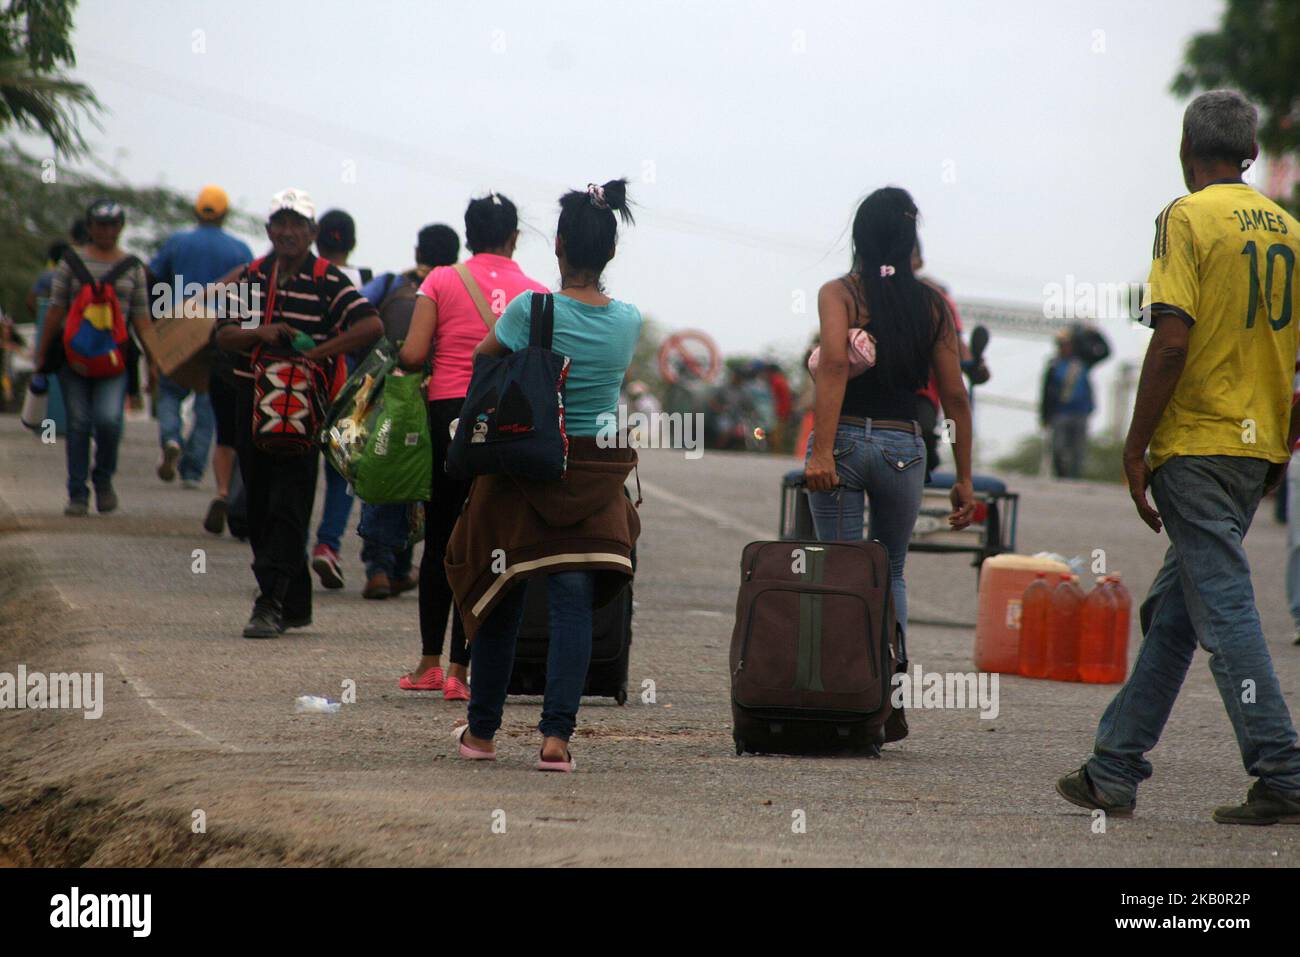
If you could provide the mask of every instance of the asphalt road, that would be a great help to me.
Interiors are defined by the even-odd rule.
[[[646,452],[640,470],[644,494],[629,704],[586,701],[573,747],[579,773],[549,776],[532,771],[539,698],[511,699],[495,765],[456,760],[448,731],[464,706],[397,690],[396,677],[414,664],[419,648],[415,595],[375,603],[360,599],[359,539],[348,534],[344,592],[316,591],[315,625],[272,642],[240,638],[254,592],[247,545],[203,533],[200,522],[210,494],[161,483],[155,476],[156,432],[149,421],[129,422],[117,484],[123,507],[115,515],[65,519],[63,448],[43,445],[9,416],[0,417],[0,670],[103,672],[107,695],[101,720],[65,711],[0,711],[0,749],[9,764],[0,783],[0,863],[277,863],[585,865],[1296,865],[1300,828],[1227,828],[1209,820],[1214,805],[1239,801],[1249,785],[1203,655],[1199,652],[1131,821],[1112,820],[1097,834],[1089,817],[1054,794],[1054,779],[1081,764],[1112,688],[1001,677],[999,715],[987,721],[973,711],[910,711],[911,736],[877,759],[735,756],[731,745],[727,658],[742,547],[754,538],[775,537],[779,480],[791,459],[712,453],[692,462],[678,452]],[[1016,480],[1021,493],[1020,550],[1088,554],[1101,547],[1140,601],[1166,544],[1138,522],[1121,487]],[[967,558],[914,554],[907,567],[915,622],[909,639],[913,661],[932,671],[972,671],[975,576]],[[1294,711],[1299,709],[1300,648],[1294,647],[1283,592],[1285,534],[1262,508],[1249,541],[1258,598],[1278,670]],[[345,682],[355,682],[356,701],[332,715],[295,715],[294,698],[305,693],[340,697]],[[203,549],[206,571],[194,572],[194,549]],[[654,682],[653,704],[640,697],[646,681]]]

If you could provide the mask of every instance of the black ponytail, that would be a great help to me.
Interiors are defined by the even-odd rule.
[[[917,248],[917,207],[907,191],[893,186],[874,191],[860,205],[853,221],[853,272],[877,347],[876,377],[892,389],[923,389],[928,381],[932,353],[948,311],[938,292],[914,276],[911,263],[913,251]]]
[[[518,217],[516,205],[503,195],[494,192],[482,197],[471,200],[465,212],[465,231],[466,245],[474,254],[502,247],[518,229]]]
[[[622,178],[607,182],[600,186],[589,184],[586,190],[573,190],[561,197],[557,233],[563,244],[567,262],[574,270],[586,273],[593,273],[597,280],[614,253],[619,219],[628,226],[634,223],[627,194],[627,180]]]

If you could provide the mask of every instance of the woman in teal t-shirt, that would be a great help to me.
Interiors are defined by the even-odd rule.
[[[564,286],[554,297],[554,317],[553,350],[571,359],[565,392],[565,432],[570,435],[596,436],[600,431],[599,416],[606,413],[616,415],[621,386],[639,337],[642,316],[636,306],[610,298],[602,293],[597,281],[589,285],[571,286],[569,274],[564,273],[565,261],[561,238],[557,238],[557,256],[560,260]],[[518,351],[528,345],[532,292],[524,292],[510,302],[494,329],[495,342],[505,350]]]
[[[565,392],[565,428],[569,436],[595,438],[601,433],[599,418],[606,413],[617,415],[621,384],[632,359],[642,321],[637,307],[611,299],[602,291],[601,274],[615,252],[618,218],[631,223],[624,179],[563,195],[555,245],[562,285],[555,298],[552,349],[570,359]],[[537,768],[548,771],[572,771],[574,764],[567,744],[574,730],[592,647],[592,610],[597,572],[580,568],[547,574],[550,633],[543,711],[539,729],[543,737]],[[480,625],[471,646],[472,683],[467,725],[457,728],[460,756],[473,759],[495,758],[494,736],[500,726],[523,608],[524,587],[514,587]],[[532,291],[517,296],[475,351],[496,356],[527,347]],[[571,471],[565,480],[576,481]]]

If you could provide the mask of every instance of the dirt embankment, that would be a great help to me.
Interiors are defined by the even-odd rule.
[[[111,739],[115,720],[87,721],[75,710],[0,710],[0,867],[292,865],[327,865],[343,863],[341,852],[293,843],[264,833],[195,833],[183,801],[170,802],[153,796],[179,768],[185,753],[177,751],[175,760],[150,761]],[[42,568],[37,555],[18,539],[23,529],[11,510],[0,499],[0,671],[14,676],[20,663],[31,671],[103,670],[106,682],[122,680],[92,641],[84,614],[71,610]]]

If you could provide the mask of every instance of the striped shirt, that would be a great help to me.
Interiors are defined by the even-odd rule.
[[[309,253],[295,276],[276,290],[270,316],[261,315],[267,296],[266,285],[274,268],[274,256],[268,256],[261,266],[259,280],[249,282],[249,267],[244,268],[227,292],[230,306],[216,324],[217,328],[260,320],[247,328],[274,323],[283,323],[309,334],[318,344],[345,330],[358,321],[378,314],[374,305],[364,298],[344,273],[331,264],[318,281],[312,273],[316,258]],[[251,292],[252,306],[244,300]],[[241,316],[248,316],[251,312],[253,319],[241,320]]]

